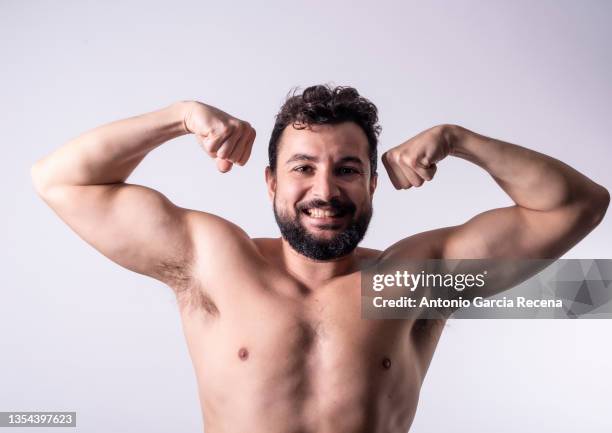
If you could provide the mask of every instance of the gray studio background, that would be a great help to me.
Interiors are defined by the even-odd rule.
[[[153,152],[129,179],[160,190],[179,205],[214,212],[240,225],[253,237],[278,236],[264,184],[267,144],[276,111],[291,87],[325,82],[353,85],[378,105],[382,124],[381,152],[436,124],[450,122],[552,155],[612,190],[610,122],[612,115],[611,1],[286,2],[16,1],[0,1],[0,26],[2,154],[1,162],[2,226],[0,313],[0,410],[77,410],[78,428],[53,431],[104,432],[199,432],[202,425],[195,381],[172,295],[162,284],[118,267],[83,242],[38,199],[30,183],[29,168],[34,161],[80,133],[104,123],[161,108],[180,99],[198,99],[250,121],[259,132],[249,165],[221,175],[191,137],[182,137]],[[454,321],[446,327],[423,387],[412,432],[611,432],[612,320],[504,321]],[[463,160],[449,158],[441,163],[435,180],[419,189],[395,191],[383,171],[374,200],[374,219],[363,245],[381,249],[406,236],[437,227],[459,224],[489,208],[512,204],[485,172]],[[611,258],[612,220],[610,214],[594,232],[566,254],[564,258]]]

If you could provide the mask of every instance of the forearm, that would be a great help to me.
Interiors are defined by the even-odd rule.
[[[86,132],[72,140],[37,162],[31,169],[37,188],[41,189],[57,185],[81,185],[108,184],[124,182],[135,168],[150,151],[167,141],[187,133],[184,126],[184,113],[186,102],[179,102],[159,110],[106,124]]]
[[[517,205],[534,210],[547,211],[583,202],[588,207],[594,200],[604,203],[610,200],[607,190],[563,162],[543,154],[517,145],[486,137],[455,125],[449,125],[446,132],[450,143],[451,155],[473,162],[488,172]]]

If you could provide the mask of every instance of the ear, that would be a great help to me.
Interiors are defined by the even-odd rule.
[[[370,195],[372,196],[377,186],[378,173],[375,173],[371,175],[370,180],[370,186],[369,184],[370,190]]]
[[[276,191],[276,175],[274,174],[269,166],[268,165],[265,169],[265,179],[267,186],[268,194],[271,201],[273,202]]]

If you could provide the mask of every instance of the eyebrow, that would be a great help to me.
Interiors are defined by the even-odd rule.
[[[317,162],[320,160],[316,157],[311,155],[303,154],[295,154],[286,161],[286,165],[298,161],[306,161]],[[361,159],[355,156],[346,156],[341,158],[338,162],[339,163],[353,162],[359,165],[363,165]]]

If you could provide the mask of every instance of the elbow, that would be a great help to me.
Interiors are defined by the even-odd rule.
[[[46,172],[44,168],[44,158],[36,162],[31,166],[30,171],[30,175],[33,186],[36,192],[40,197],[44,199],[48,192],[50,185]]]
[[[604,187],[598,184],[594,193],[591,198],[588,202],[586,212],[588,216],[590,222],[593,228],[599,225],[603,219],[607,211],[610,201],[610,194],[608,190]]]
[[[30,175],[34,188],[38,195],[41,195],[44,190],[44,186],[41,165],[41,159],[32,165],[30,169]]]

